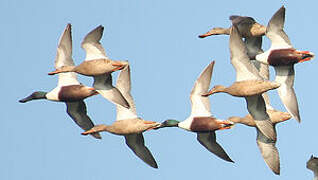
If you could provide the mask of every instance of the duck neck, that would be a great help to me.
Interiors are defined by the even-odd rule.
[[[46,92],[41,91],[37,91],[33,93],[29,96],[18,101],[21,103],[25,103],[32,100],[43,99],[47,99],[46,94],[48,93]]]
[[[109,126],[104,124],[100,124],[102,125],[98,125],[94,127],[94,131],[97,132],[107,131],[108,132],[113,132],[113,129],[115,129],[111,126]]]
[[[222,85],[218,85],[213,88],[212,89],[210,92],[211,94],[223,92],[227,92],[227,88],[224,86]]]
[[[265,35],[266,29],[266,27],[258,23],[255,23],[251,28],[250,33],[251,31],[252,36],[261,36]]]
[[[237,116],[231,116],[233,117],[229,117],[228,120],[233,122],[236,123],[240,123],[242,118]]]
[[[62,66],[61,68],[57,70],[59,73],[66,72],[73,72],[76,66]]]
[[[230,34],[230,29],[229,28],[225,28],[217,27],[215,28],[214,28],[210,31],[211,35],[221,35],[225,34],[228,35]]]

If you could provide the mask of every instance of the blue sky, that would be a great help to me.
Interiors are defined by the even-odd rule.
[[[157,161],[159,169],[150,168],[135,156],[124,142],[125,138],[102,132],[103,140],[96,140],[87,136],[81,136],[82,129],[78,128],[66,113],[64,104],[42,100],[21,104],[17,101],[37,90],[49,91],[56,86],[57,78],[46,75],[54,69],[54,62],[58,40],[67,23],[72,23],[73,33],[73,57],[76,65],[82,62],[86,55],[80,47],[80,43],[86,34],[99,25],[106,27],[101,41],[109,57],[113,59],[127,60],[131,63],[132,91],[139,116],[145,119],[161,122],[168,118],[183,120],[190,114],[190,105],[189,94],[196,79],[200,73],[212,60],[216,60],[211,86],[217,84],[230,85],[235,79],[235,69],[231,66],[228,45],[228,36],[219,36],[202,39],[196,38],[199,34],[207,32],[210,28],[219,26],[226,27],[231,26],[227,16],[234,15],[252,16],[260,23],[266,25],[271,16],[282,6],[282,2],[275,0],[267,1],[260,6],[252,0],[230,2],[201,0],[195,1],[127,1],[110,0],[104,1],[33,1],[1,0],[1,28],[2,69],[0,79],[2,90],[2,112],[0,138],[3,143],[0,149],[0,179],[14,180],[19,179],[66,179],[146,179],[159,180],[182,179],[257,179],[261,180],[276,179],[312,179],[312,173],[306,169],[305,164],[311,154],[318,155],[318,142],[315,138],[318,122],[315,118],[316,106],[316,60],[296,65],[295,91],[298,97],[301,117],[303,122],[299,124],[293,119],[287,122],[277,125],[278,137],[277,146],[279,150],[281,163],[281,176],[274,175],[266,165],[261,156],[255,141],[256,133],[254,129],[238,124],[232,129],[216,133],[219,142],[236,164],[225,162],[210,153],[196,141],[196,135],[177,128],[169,128],[144,133],[146,143]],[[317,1],[285,1],[286,11],[285,29],[295,48],[317,52],[316,37]],[[245,116],[247,112],[245,100],[224,94],[218,94],[211,97],[211,111],[217,118],[224,119],[230,116]],[[85,100],[89,115],[96,124],[111,124],[115,119],[115,106],[100,96],[95,96]],[[270,93],[273,108],[284,110],[275,90]],[[79,76],[80,81],[87,85],[92,85],[92,78]],[[269,48],[269,40],[264,37],[264,49]],[[114,81],[119,73],[113,73]],[[273,68],[271,74],[273,80]]]

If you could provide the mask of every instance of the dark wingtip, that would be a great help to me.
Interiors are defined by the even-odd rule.
[[[158,169],[158,166],[155,160],[153,163],[154,164],[149,164],[150,166],[156,169]]]
[[[279,176],[280,174],[280,169],[276,170],[271,169],[273,170],[272,171],[274,174]]]
[[[223,157],[217,156],[224,160],[228,162],[235,163],[227,154],[226,155],[225,153],[226,157]]]

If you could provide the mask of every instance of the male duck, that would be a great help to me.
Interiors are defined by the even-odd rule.
[[[67,107],[67,112],[77,125],[83,129],[88,130],[95,126],[87,114],[86,106],[83,100],[88,97],[96,94],[95,88],[88,87],[81,84],[78,81],[75,73],[71,72],[68,73],[63,73],[59,74],[58,84],[56,88],[49,92],[37,91],[33,93],[29,96],[23,99],[19,100],[19,102],[24,103],[32,100],[41,99],[45,99],[54,101],[65,102]],[[72,45],[71,28],[71,24],[68,24],[65,29],[60,39],[59,44],[57,49],[57,53],[55,61],[55,68],[59,68],[63,66],[73,66],[74,64],[72,57]],[[102,137],[97,133],[91,134],[96,138],[100,139]]]
[[[216,137],[215,130],[229,129],[233,124],[232,122],[218,119],[213,117],[210,110],[210,100],[206,97],[200,96],[207,91],[209,87],[214,64],[214,61],[208,65],[197,79],[193,88],[190,96],[192,107],[191,115],[185,120],[181,122],[171,119],[165,120],[159,128],[168,127],[177,127],[193,132],[197,132],[197,139],[201,145],[202,145],[208,150],[224,160],[229,162],[233,162],[224,150],[216,141]]]
[[[294,64],[301,62],[307,61],[313,58],[314,54],[308,51],[299,51],[293,48],[291,43],[287,35],[283,30],[285,18],[285,8],[283,5],[272,17],[267,26],[266,31],[266,35],[271,41],[271,45],[270,49],[263,53],[256,56],[256,60],[268,65],[274,66],[276,74],[276,79],[274,80],[282,85],[278,89],[278,91],[280,98],[288,112],[299,122],[302,121],[299,114],[297,98],[293,88],[295,72],[294,71]]]

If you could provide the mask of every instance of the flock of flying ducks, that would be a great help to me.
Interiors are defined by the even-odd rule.
[[[231,16],[232,26],[228,28],[215,28],[200,36],[202,38],[213,35],[225,34],[230,35],[229,45],[231,56],[231,62],[236,71],[236,80],[229,88],[218,84],[209,90],[210,83],[215,62],[211,62],[202,72],[196,81],[190,95],[192,107],[190,116],[183,121],[169,119],[161,123],[144,120],[137,116],[135,104],[130,93],[131,85],[130,67],[128,61],[119,61],[108,58],[100,42],[104,30],[103,26],[99,26],[87,34],[81,44],[86,53],[85,61],[75,67],[72,57],[72,47],[71,24],[67,25],[59,41],[55,63],[56,70],[48,74],[50,75],[59,74],[57,87],[49,92],[37,91],[19,101],[23,103],[37,99],[44,99],[66,103],[68,113],[78,126],[84,130],[83,135],[90,135],[97,139],[101,139],[99,132],[106,131],[118,135],[124,136],[127,145],[138,157],[153,168],[158,168],[157,163],[149,150],[144,144],[144,138],[142,133],[148,130],[170,127],[178,127],[197,134],[197,140],[208,150],[225,161],[234,162],[216,140],[215,130],[230,129],[234,124],[239,123],[254,127],[257,132],[257,144],[264,159],[269,168],[276,174],[280,174],[280,167],[279,154],[275,145],[277,140],[275,124],[293,118],[300,122],[297,99],[293,88],[294,80],[294,64],[312,59],[315,55],[308,51],[299,51],[293,48],[291,42],[284,31],[285,9],[283,5],[273,16],[266,27],[258,23],[252,17],[238,16]],[[220,92],[228,93],[233,96],[245,98],[249,114],[244,117],[233,116],[224,121],[213,117],[210,108],[209,95]],[[116,121],[111,125],[95,125],[87,114],[86,106],[83,99],[99,94],[116,105],[117,113]],[[277,88],[281,100],[288,112],[281,112],[274,109],[270,104],[269,98],[266,92]],[[76,73],[86,76],[91,76],[94,80],[93,87],[84,86],[77,79]],[[271,46],[265,53],[261,48],[263,34],[271,40]],[[269,81],[269,65],[274,67],[276,74],[275,81]],[[113,71],[120,71],[115,87],[112,84],[112,75]]]

